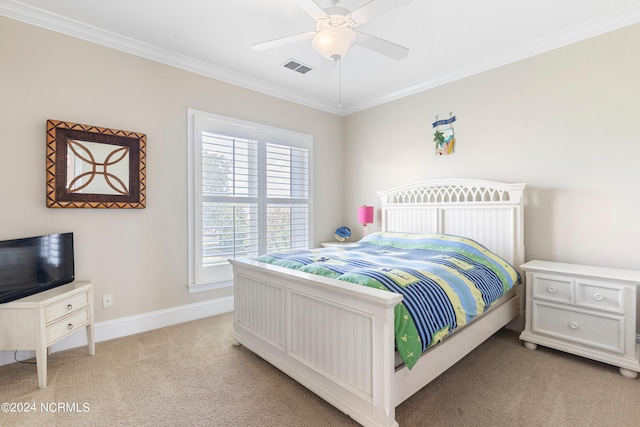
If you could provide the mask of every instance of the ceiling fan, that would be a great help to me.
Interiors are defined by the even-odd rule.
[[[348,53],[354,44],[378,53],[393,59],[400,60],[407,56],[409,49],[389,41],[361,32],[353,30],[381,14],[410,2],[414,0],[373,0],[352,12],[345,8],[337,6],[340,0],[329,0],[330,7],[323,9],[313,0],[296,0],[297,5],[316,20],[316,30],[251,45],[254,50],[260,51],[311,39],[313,48],[325,58],[338,62]]]

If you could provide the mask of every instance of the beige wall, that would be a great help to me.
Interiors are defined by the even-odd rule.
[[[0,17],[0,240],[56,232],[74,231],[75,235],[77,276],[94,281],[97,302],[96,321],[104,321],[231,295],[232,289],[187,294],[187,107],[311,134],[314,138],[315,241],[319,242],[332,237],[333,231],[342,222],[342,118],[288,102],[23,23]],[[45,205],[45,125],[47,118],[146,133],[147,137],[147,208],[142,210],[48,209]],[[113,294],[114,307],[103,309],[100,303],[101,295]]]
[[[455,177],[527,183],[525,221],[526,258],[552,260],[623,268],[640,269],[640,258],[637,249],[640,238],[640,57],[637,42],[640,38],[640,24],[626,28],[351,115],[345,118],[346,162],[348,173],[344,214],[351,226],[358,227],[355,220],[357,204],[376,204],[376,191],[419,180]],[[450,111],[456,115],[456,154],[436,158],[431,125],[437,115],[446,119]],[[368,230],[379,230],[380,217]]]
[[[0,239],[67,231],[76,233],[76,267],[78,276],[92,278],[98,299],[107,292],[114,295],[114,307],[95,311],[98,322],[231,295],[231,289],[187,294],[187,144],[186,109],[192,108],[312,134],[314,138],[315,243],[331,238],[334,229],[345,222],[358,238],[362,229],[356,222],[356,205],[377,204],[376,191],[419,180],[450,177],[474,178],[527,183],[525,223],[527,259],[541,259],[640,269],[640,259],[634,250],[640,240],[638,183],[640,179],[640,56],[634,41],[640,39],[640,24],[341,118],[16,21],[0,17]],[[148,137],[147,209],[141,210],[97,210],[49,209],[45,208],[45,123],[49,118],[147,133]],[[431,124],[436,114],[445,118],[450,111],[456,115],[456,154],[445,157],[435,157]],[[369,231],[380,228],[378,219]]]

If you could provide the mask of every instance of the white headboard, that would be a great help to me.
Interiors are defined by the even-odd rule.
[[[380,192],[382,217],[382,231],[421,233],[442,233],[463,236],[476,240],[518,268],[524,261],[524,244],[522,196],[526,183],[510,184],[489,181],[462,179],[448,179],[426,181],[407,185]]]

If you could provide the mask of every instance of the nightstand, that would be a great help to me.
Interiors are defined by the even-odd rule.
[[[526,272],[526,324],[520,338],[528,349],[535,350],[538,344],[616,366],[622,375],[629,378],[636,378],[640,369],[640,346],[636,341],[637,290],[640,283],[640,271],[635,271],[533,260],[520,266]]]
[[[321,243],[321,246],[325,248],[334,247],[336,247],[348,245],[353,243],[355,243],[350,241],[344,242],[335,241],[331,242],[325,242]]]
[[[93,285],[89,282],[74,281],[70,283],[39,293],[6,303],[0,304],[0,350],[35,350],[39,388],[45,388],[47,384],[47,354],[52,345],[80,329],[86,329],[90,356],[95,354],[93,302]]]

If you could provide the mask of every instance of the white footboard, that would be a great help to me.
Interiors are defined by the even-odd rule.
[[[280,268],[243,260],[233,261],[235,294],[234,301],[235,309],[233,338],[360,423],[367,426],[397,426],[393,401],[394,351],[394,308],[402,299],[401,295]]]

